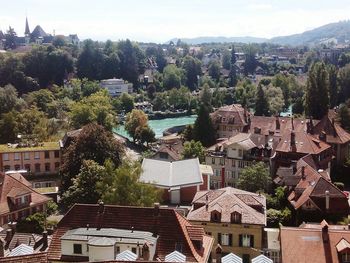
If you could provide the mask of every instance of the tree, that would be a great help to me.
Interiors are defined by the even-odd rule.
[[[348,64],[344,67],[339,69],[338,73],[338,77],[339,95],[339,102],[345,102],[349,97],[350,99],[350,64]]]
[[[194,139],[201,142],[203,146],[207,147],[212,145],[215,143],[216,139],[216,133],[209,114],[209,111],[206,105],[202,104],[201,104],[199,109],[198,116],[195,122],[193,131],[194,135]]]
[[[279,115],[283,110],[285,104],[282,90],[281,89],[281,88],[269,85],[264,88],[264,92],[269,106],[269,113],[272,115]]]
[[[255,111],[255,115],[258,116],[269,116],[269,106],[268,101],[265,94],[262,84],[259,84],[257,88],[256,96]]]
[[[79,173],[84,160],[92,160],[102,166],[108,158],[117,167],[121,162],[124,151],[123,147],[120,142],[115,139],[112,133],[102,126],[92,123],[83,127],[77,138],[63,153],[63,164],[61,167],[60,173],[62,178],[62,188],[63,192],[67,191],[73,182],[72,179],[76,177]]]
[[[76,203],[80,203],[95,204],[101,199],[101,194],[97,188],[97,183],[103,180],[106,172],[104,167],[92,160],[83,160],[82,163],[79,174],[72,179],[72,185],[63,194],[62,198],[62,202],[67,208]]]
[[[162,93],[157,92],[156,94],[155,92],[155,97],[152,102],[153,106],[153,109],[156,111],[165,111],[167,108],[168,103],[167,96],[166,92],[162,92]]]
[[[0,114],[6,113],[9,112],[14,109],[14,108],[18,102],[18,94],[16,89],[11,85],[6,85],[4,88],[0,87]]]
[[[348,131],[350,131],[350,112],[348,108],[345,104],[341,104],[337,113],[337,118],[339,121],[342,127],[343,128]]]
[[[185,141],[192,141],[194,138],[194,134],[192,133],[194,133],[193,129],[193,125],[187,125],[183,132],[182,131],[182,136]]]
[[[315,119],[320,119],[327,114],[329,107],[329,83],[328,74],[324,62],[317,62],[312,65],[308,75],[306,91],[305,98],[305,108],[307,115],[311,116]]]
[[[30,106],[35,105],[41,111],[48,113],[49,104],[53,102],[55,98],[54,97],[53,93],[49,90],[45,89],[41,89],[41,90],[31,92],[25,95],[24,98],[28,105]]]
[[[148,148],[149,143],[156,142],[155,135],[154,131],[150,128],[148,124],[147,125],[140,127],[139,126],[136,130],[136,136],[142,145],[143,144],[146,142]]]
[[[111,103],[111,99],[106,91],[100,91],[95,93],[88,97],[84,98],[80,101],[76,102],[71,106],[70,119],[70,123],[72,127],[78,129],[87,124],[94,122],[105,127],[106,129],[111,130],[115,125],[115,119],[113,109]]]
[[[210,76],[217,82],[219,81],[220,77],[220,65],[218,61],[215,60],[211,62],[210,63],[208,67],[208,72],[209,76]]]
[[[52,44],[56,47],[62,47],[66,45],[67,44],[64,36],[60,35],[59,36],[55,36],[52,42]]]
[[[244,51],[245,51],[245,61],[243,65],[244,69],[244,74],[246,75],[255,73],[255,70],[258,65],[258,63],[255,57],[256,53],[256,50],[253,45],[249,44],[250,45],[247,45]]]
[[[148,47],[145,52],[147,57],[154,57],[157,65],[157,70],[162,73],[164,68],[165,67],[167,63],[163,49],[161,45],[156,45],[158,46]]]
[[[139,129],[147,125],[148,119],[147,115],[142,111],[140,110],[133,109],[131,112],[126,115],[125,124],[125,129],[128,133],[133,139],[134,143],[136,141],[137,137],[137,129]]]
[[[223,52],[222,61],[222,65],[224,69],[230,70],[231,66],[231,52],[230,54],[229,50],[225,49]]]
[[[118,53],[117,52],[113,52],[107,56],[104,56],[103,66],[102,73],[102,79],[106,79],[117,78],[121,76],[121,68],[120,70],[121,65],[121,61]]]
[[[236,58],[234,45],[233,44],[231,50],[230,69],[229,77],[230,79],[229,86],[232,87],[236,86],[237,82],[236,64]]]
[[[1,144],[12,143],[16,141],[18,133],[18,125],[17,120],[18,112],[14,111],[10,111],[10,112],[2,114],[0,120],[0,142]]]
[[[204,105],[209,109],[211,110],[212,108],[212,94],[208,84],[204,84],[204,85],[200,93],[200,102]]]
[[[134,108],[134,101],[132,96],[126,93],[123,93],[119,98],[121,106],[121,110],[122,110],[126,113],[127,113],[131,112]]]
[[[338,105],[338,88],[337,77],[338,71],[335,65],[330,64],[328,65],[327,66],[327,70],[329,78],[329,99],[330,107],[332,108]]]
[[[205,161],[205,154],[203,145],[198,141],[191,140],[190,142],[185,142],[184,144],[184,148],[182,153],[182,157],[183,159],[198,158],[201,163]]]
[[[84,41],[82,51],[79,56],[77,62],[77,74],[79,78],[86,78],[90,80],[98,80],[102,79],[102,70],[104,66],[104,62],[105,58],[102,52],[99,48],[97,43],[94,42],[90,39]]]
[[[237,183],[238,188],[244,190],[252,192],[256,192],[260,190],[262,190],[267,193],[269,189],[271,184],[271,180],[268,168],[266,166],[263,162],[258,162],[241,170],[240,176],[238,180],[238,185]]]
[[[156,202],[160,202],[161,191],[150,184],[146,184],[139,181],[141,173],[141,166],[139,162],[134,162],[128,161],[123,163],[121,166],[115,169],[111,163],[107,163],[106,166],[107,175],[102,182],[100,182],[98,187],[102,194],[102,199],[106,204],[136,206],[150,206]]]
[[[182,69],[178,69],[175,65],[168,65],[164,68],[163,73],[163,77],[164,75],[163,82],[163,87],[167,90],[169,90],[173,88],[180,88],[182,83],[182,79],[184,75],[184,73]]]
[[[16,39],[17,35],[13,28],[12,29],[10,26],[5,35],[5,43],[4,45],[5,49],[15,49],[16,47]]]
[[[186,81],[186,86],[191,90],[195,90],[198,86],[198,78],[201,74],[201,62],[197,59],[191,56],[187,55],[184,59],[183,62],[183,66],[182,66],[185,71]]]

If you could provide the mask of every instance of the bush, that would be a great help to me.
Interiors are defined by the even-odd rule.
[[[268,227],[278,227],[280,223],[281,224],[286,225],[284,224],[289,224],[289,223],[291,219],[291,212],[289,208],[284,208],[283,210],[269,209],[267,211],[267,223]]]
[[[23,220],[20,220],[17,225],[17,228],[18,232],[22,232],[33,233],[41,234],[44,230],[45,226],[45,215],[42,213],[36,213],[34,214],[29,216]]]

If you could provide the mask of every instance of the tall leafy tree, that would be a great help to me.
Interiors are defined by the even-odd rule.
[[[209,110],[207,106],[203,104],[201,104],[198,112],[198,116],[194,124],[193,132],[194,134],[194,139],[201,142],[203,146],[207,147],[212,145],[215,144],[216,140],[216,132],[213,125],[209,114]]]
[[[220,77],[220,65],[218,61],[215,60],[213,61],[209,64],[208,71],[209,75],[217,82],[219,81]]]
[[[245,167],[245,168],[241,170],[240,176],[238,180],[238,188],[244,190],[252,192],[256,192],[260,190],[263,190],[264,192],[268,192],[271,184],[271,178],[268,169],[264,163],[263,162],[259,162],[251,166]]]
[[[68,190],[71,185],[73,185],[73,180],[79,173],[84,160],[92,160],[102,166],[106,160],[110,160],[116,166],[120,165],[124,151],[122,144],[115,139],[112,133],[104,128],[104,127],[94,123],[92,123],[83,127],[77,138],[75,140],[64,152],[63,157],[63,164],[60,171],[62,182],[62,191],[64,192]]]
[[[183,64],[183,69],[185,70],[186,80],[186,86],[191,90],[193,90],[197,88],[198,86],[198,79],[201,74],[201,62],[197,59],[191,56],[187,55],[184,59]]]
[[[126,115],[125,126],[125,128],[128,133],[133,139],[134,143],[138,137],[137,134],[137,130],[147,125],[148,119],[147,115],[142,111],[140,110],[133,109],[131,112]]]
[[[205,150],[202,144],[198,141],[191,140],[191,141],[188,142],[188,141],[184,143],[184,148],[182,153],[182,157],[183,159],[198,158],[200,162],[204,162],[205,160]]]
[[[325,64],[322,62],[317,62],[312,65],[308,75],[306,91],[305,98],[305,109],[307,114],[315,119],[320,119],[327,114],[329,107],[329,80],[328,75]]]
[[[269,106],[268,101],[263,88],[262,84],[259,84],[257,88],[256,94],[255,111],[255,115],[258,116],[269,116]]]
[[[329,78],[329,97],[330,107],[332,108],[338,105],[338,90],[337,75],[338,71],[335,65],[330,64],[328,65],[327,66],[327,70]]]
[[[5,43],[4,45],[5,49],[12,49],[16,48],[16,39],[17,35],[13,28],[11,27],[10,26],[5,35]]]
[[[18,94],[16,89],[11,85],[6,85],[4,88],[0,87],[0,114],[9,112],[10,111],[15,107],[18,102]]]
[[[164,78],[163,79],[163,87],[168,90],[172,89],[173,88],[180,88],[182,83],[182,81],[184,78],[184,72],[183,70],[178,68],[174,65],[169,65],[164,68],[163,73]]]
[[[246,75],[250,74],[254,74],[256,69],[258,65],[258,63],[255,57],[256,55],[256,50],[254,46],[250,44],[245,48],[245,61],[243,66],[244,68],[244,74]]]
[[[233,44],[231,49],[230,66],[230,71],[229,75],[230,79],[229,84],[231,87],[236,86],[237,82],[237,78],[236,63],[236,58],[234,45]]]
[[[350,99],[350,64],[348,64],[344,67],[339,69],[338,73],[338,77],[339,95],[339,102],[345,102],[349,97]]]

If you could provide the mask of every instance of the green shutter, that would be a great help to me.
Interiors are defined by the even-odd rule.
[[[218,233],[218,244],[220,244],[220,246],[222,242],[221,237],[221,233]]]
[[[239,246],[242,247],[242,234],[240,234],[239,237]]]

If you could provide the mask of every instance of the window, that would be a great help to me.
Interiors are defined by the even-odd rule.
[[[34,188],[40,188],[41,187],[41,183],[34,183]]]
[[[221,220],[221,213],[215,210],[211,212],[211,221],[214,222],[220,222]]]
[[[73,253],[76,254],[82,254],[82,245],[80,244],[73,244]]]
[[[225,163],[225,159],[224,158],[220,158],[220,165],[224,165]]]
[[[15,169],[16,171],[20,170],[20,165],[15,165]]]
[[[175,245],[175,250],[179,252],[182,252],[182,243],[178,242],[176,242]]]
[[[9,161],[9,154],[7,153],[5,153],[1,156],[3,156],[3,160],[5,161]]]
[[[234,211],[231,215],[231,223],[241,223],[241,215],[240,213],[235,211],[235,213]]]
[[[238,152],[238,156],[241,157],[243,156],[243,152],[242,149],[239,149]]]
[[[223,125],[223,131],[226,131],[226,125]]]
[[[44,185],[44,187],[52,187],[52,183],[50,182],[45,182]]]
[[[242,247],[254,247],[254,237],[255,236],[246,234],[243,234],[239,235],[239,246]]]
[[[215,176],[220,176],[220,169],[215,169]]]
[[[14,153],[14,160],[20,160],[20,153]]]
[[[235,160],[232,160],[232,167],[235,167]]]
[[[280,255],[279,251],[270,251],[268,253],[268,257],[272,260],[274,261],[272,262],[279,263],[280,261]]]
[[[159,155],[160,158],[163,159],[168,159],[168,153],[164,152],[160,152]]]
[[[132,252],[135,254],[137,254],[137,252],[135,247],[132,247]]]
[[[215,158],[212,158],[212,164],[215,164]]]
[[[45,157],[45,159],[49,159],[50,157],[50,152],[49,151],[45,151],[45,155],[44,153]]]
[[[48,172],[50,171],[50,163],[45,163],[45,171]]]
[[[25,164],[24,166],[26,171],[28,172],[32,169],[30,169],[30,164]]]
[[[10,165],[6,165],[5,164],[4,169],[5,172],[11,170],[11,166]]]
[[[55,170],[58,171],[60,166],[60,164],[61,163],[57,162],[55,164]]]
[[[242,257],[242,262],[245,263],[250,263],[250,255],[248,254],[243,254]]]
[[[34,152],[34,159],[40,159],[40,152]]]
[[[60,157],[60,153],[59,150],[55,150],[54,152],[54,156],[55,158],[59,158]]]
[[[30,159],[30,155],[29,152],[25,152],[24,155],[24,160],[29,160]]]
[[[226,234],[218,233],[218,244],[228,246],[232,246],[232,234]]]
[[[346,263],[350,262],[350,252],[346,252],[342,254],[341,253],[342,263]]]
[[[35,172],[40,172],[40,164],[38,163],[36,164],[35,165]]]
[[[116,253],[119,254],[120,252],[120,246],[116,246]]]

